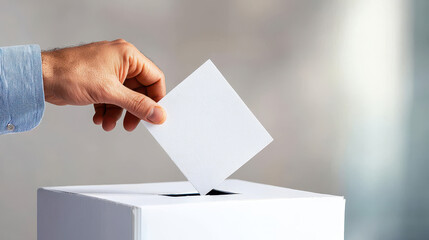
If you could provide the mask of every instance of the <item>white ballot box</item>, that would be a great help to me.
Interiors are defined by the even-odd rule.
[[[270,239],[313,240],[317,239],[338,240],[344,238],[344,221],[345,201],[343,197],[307,192],[237,180],[226,180],[215,190],[204,196],[200,196],[189,182],[175,182],[136,184],[88,186],[45,187],[38,190],[37,215],[38,240],[158,240],[231,239]]]

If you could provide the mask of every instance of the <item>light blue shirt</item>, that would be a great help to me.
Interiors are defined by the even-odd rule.
[[[42,69],[41,52],[39,45],[24,45],[20,46],[4,47],[0,48],[0,134],[14,133],[26,131],[33,129],[39,124],[42,118],[44,110],[44,95]]]

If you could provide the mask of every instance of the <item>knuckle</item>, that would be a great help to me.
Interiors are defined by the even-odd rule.
[[[131,56],[133,53],[135,49],[134,45],[130,44],[132,43],[126,42],[120,42],[122,43],[118,43],[118,45],[117,45],[119,49],[125,57],[126,56]]]
[[[133,45],[125,40],[123,39],[118,39],[113,41],[112,40],[113,45],[114,45],[120,49],[124,50],[128,50],[133,47]]]
[[[160,76],[159,80],[161,84],[162,88],[161,86],[161,90],[162,92],[160,98],[161,96],[161,98],[165,96],[166,95],[165,80],[166,82],[165,77],[165,76],[163,72],[160,69]]]
[[[150,103],[148,98],[144,96],[138,96],[137,98],[136,96],[133,102],[134,102],[134,108],[136,112],[137,112],[139,116],[144,117],[148,116],[150,109]]]
[[[119,43],[126,43],[127,41],[121,38],[115,40],[112,42]]]
[[[158,79],[162,82],[165,82],[165,73],[164,75],[163,71],[160,70],[160,79]]]

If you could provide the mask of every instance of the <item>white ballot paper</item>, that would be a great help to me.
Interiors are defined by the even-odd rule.
[[[151,133],[186,177],[202,196],[206,194],[217,186],[265,147],[270,143],[273,139],[243,102],[212,62],[208,60],[163,98],[159,103],[167,111],[167,120],[161,125],[155,125],[144,122],[144,124]]]

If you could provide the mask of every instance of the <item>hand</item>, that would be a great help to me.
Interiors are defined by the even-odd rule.
[[[95,112],[93,119],[95,124],[101,124],[105,131],[112,130],[121,116],[123,109],[127,110],[123,124],[126,130],[131,131],[136,128],[141,119],[154,124],[162,124],[166,118],[166,113],[156,102],[166,95],[164,73],[131,44],[119,38],[119,40],[98,42],[85,45],[57,50],[42,52],[42,64],[45,98],[47,102],[58,105],[83,105],[94,104]]]

